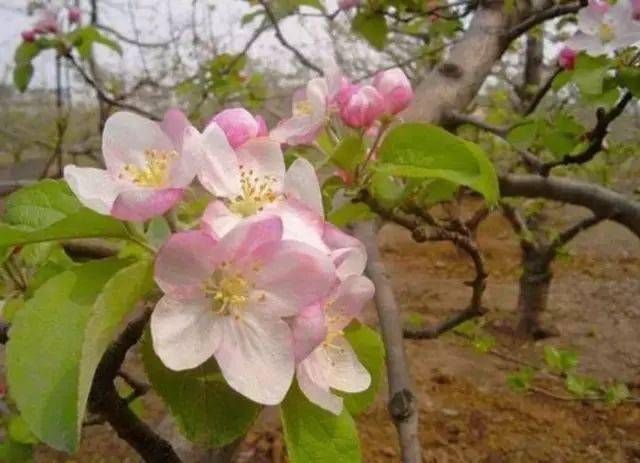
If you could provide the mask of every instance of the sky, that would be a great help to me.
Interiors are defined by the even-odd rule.
[[[180,39],[169,47],[140,49],[122,43],[125,52],[122,57],[102,47],[96,47],[98,61],[111,72],[124,77],[139,75],[147,69],[153,74],[160,68],[159,63],[169,64],[179,56],[182,61],[193,64],[203,57],[219,51],[237,52],[242,50],[257,26],[258,20],[240,28],[240,21],[245,14],[257,9],[244,0],[196,0],[195,19],[195,32],[201,40],[194,47],[193,39],[192,0],[99,0],[99,22],[110,26],[126,36],[146,42],[164,42],[171,38],[171,31],[181,31]],[[27,15],[29,0],[0,0],[0,79],[6,83],[10,82],[14,51],[21,41],[20,33],[33,25],[36,17]],[[330,41],[322,26],[324,19],[304,16],[304,18],[286,18],[280,25],[286,37],[314,61],[318,62],[330,46]],[[269,31],[258,39],[250,51],[250,56],[271,68],[292,72],[296,68],[290,64],[294,57],[277,42],[273,31]],[[54,76],[54,52],[48,52],[37,58],[33,82],[34,86],[53,86]],[[88,20],[89,0],[79,0],[80,6],[85,11],[84,20]],[[75,1],[52,0],[48,3],[72,6]],[[327,7],[331,12],[336,6],[336,0],[325,0]]]

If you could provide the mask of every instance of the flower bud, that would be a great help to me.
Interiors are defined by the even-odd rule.
[[[560,52],[558,58],[558,64],[564,69],[569,70],[573,70],[575,66],[575,63],[577,55],[576,51],[569,47],[565,46]]]
[[[21,34],[22,39],[26,42],[31,42],[35,41],[36,35],[35,31],[31,30],[25,30],[27,31],[22,31]]]
[[[373,86],[365,85],[352,94],[347,103],[341,109],[341,117],[344,123],[353,128],[367,128],[373,124],[377,119],[385,113],[386,105],[382,96]]]
[[[640,0],[631,0],[632,12],[633,19],[638,20],[640,20]]]
[[[588,8],[594,12],[598,14],[602,15],[606,13],[610,10],[611,6],[607,1],[603,0],[589,0],[588,4]]]
[[[70,24],[75,24],[80,22],[81,17],[82,13],[80,8],[76,7],[72,7],[68,9],[68,20]]]
[[[387,110],[391,114],[396,114],[402,111],[408,107],[414,95],[411,84],[402,69],[398,68],[395,68],[377,73],[373,81],[373,85],[380,93],[384,98]]]
[[[349,101],[352,95],[358,91],[362,86],[358,84],[354,84],[345,79],[342,83],[338,92],[335,98],[335,102],[339,109],[343,108]]]
[[[210,120],[219,126],[225,134],[229,143],[233,149],[237,148],[250,139],[259,136],[263,136],[268,133],[266,124],[261,117],[255,117],[243,108],[232,108],[221,111]]]
[[[339,0],[338,5],[339,9],[344,10],[348,10],[357,6],[360,4],[360,0]]]

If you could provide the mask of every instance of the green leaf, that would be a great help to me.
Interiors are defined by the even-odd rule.
[[[631,395],[629,390],[627,386],[623,383],[617,382],[610,387],[606,389],[605,394],[605,402],[611,405],[616,405],[628,399]]]
[[[575,68],[572,74],[573,80],[583,94],[592,95],[598,95],[602,93],[603,89],[604,80],[611,65],[610,60],[605,56],[593,57],[585,53],[580,53],[577,58]]]
[[[523,392],[527,390],[531,387],[533,380],[535,376],[535,370],[530,367],[523,367],[516,373],[512,373],[507,376],[507,383],[510,389],[516,392]]]
[[[565,386],[568,391],[578,397],[584,398],[585,397],[597,397],[600,389],[598,381],[592,378],[576,376],[572,374],[568,374],[565,381]]]
[[[161,216],[152,218],[149,223],[145,234],[147,238],[147,240],[154,248],[159,249],[164,243],[171,235],[171,229],[166,219]]]
[[[22,417],[18,415],[14,415],[16,416],[12,416],[9,422],[7,430],[10,438],[16,442],[24,444],[33,444],[38,443],[38,439],[36,437],[32,432]]]
[[[106,259],[87,263],[66,271],[52,278],[39,288],[34,295],[16,315],[11,329],[7,352],[8,382],[11,394],[28,426],[40,440],[57,449],[72,452],[77,449],[82,421],[93,375],[98,362],[117,330],[119,324],[151,286],[152,262],[143,261],[127,266],[126,260]]]
[[[538,133],[539,123],[535,120],[526,120],[509,131],[507,137],[507,141],[516,148],[526,150],[532,145],[535,140]]]
[[[429,207],[438,203],[449,201],[453,199],[456,193],[460,188],[458,184],[442,179],[428,179],[421,184],[416,192],[416,199],[419,204]]]
[[[358,322],[359,323],[352,323],[345,331],[344,335],[354,350],[358,358],[362,364],[371,375],[371,384],[369,388],[361,393],[349,394],[344,397],[344,404],[352,415],[356,415],[360,413],[370,406],[373,401],[380,386],[384,369],[385,349],[379,334],[374,330],[369,327]]]
[[[405,187],[398,181],[391,176],[384,173],[376,171],[372,175],[370,183],[370,190],[377,202],[387,209],[391,209],[398,206],[404,198]]]
[[[90,58],[94,42],[95,43],[101,44],[111,49],[121,55],[122,53],[122,49],[118,43],[103,35],[98,29],[93,26],[85,26],[74,30],[74,31],[69,34],[69,39],[80,55],[84,59]]]
[[[485,353],[490,351],[496,344],[496,339],[492,336],[486,335],[488,336],[480,336],[474,339],[473,344],[474,348],[481,353]]]
[[[16,48],[14,55],[14,61],[17,65],[24,64],[30,64],[33,59],[39,54],[40,48],[35,41],[30,42],[24,41]]]
[[[37,183],[21,188],[6,198],[3,219],[8,223],[29,230],[41,229],[54,223],[82,209],[81,204],[64,181],[58,180],[44,180]]]
[[[618,70],[618,74],[617,74],[619,82],[632,93],[635,98],[640,98],[640,69],[636,68],[628,67],[623,67]]]
[[[368,41],[371,45],[379,50],[384,49],[387,39],[388,27],[384,16],[382,13],[374,12],[366,12],[362,11],[355,16],[352,22],[352,29]]]
[[[27,89],[30,82],[32,78],[34,70],[33,65],[29,62],[16,65],[13,71],[13,79],[14,85],[18,91],[23,92]]]
[[[341,140],[341,141],[331,156],[331,161],[337,166],[351,173],[353,173],[358,165],[365,160],[366,150],[361,136],[348,136]]]
[[[10,439],[6,438],[0,445],[0,461],[4,463],[28,463],[33,461],[33,445],[29,444],[23,444]]]
[[[553,371],[562,372],[566,372],[576,366],[578,361],[577,354],[574,352],[549,346],[544,346],[544,356],[547,366]]]
[[[213,361],[195,369],[183,371],[173,371],[165,367],[153,351],[150,334],[146,334],[143,346],[143,359],[148,376],[155,390],[169,407],[181,432],[190,440],[199,444],[215,448],[229,443],[243,435],[256,418],[262,408],[259,404],[253,402],[231,389],[227,384]]]
[[[337,416],[311,403],[300,390],[295,382],[281,405],[281,415],[286,446],[291,463],[357,463],[362,461],[357,431],[353,420],[346,408]]]
[[[363,203],[355,203],[349,202],[328,214],[327,220],[338,227],[344,227],[354,222],[370,220],[376,216],[373,213],[367,205]]]
[[[331,211],[333,207],[333,199],[336,193],[340,190],[344,188],[344,182],[340,177],[336,176],[331,176],[324,182],[321,188],[322,199],[323,201],[323,206],[325,213]]]
[[[439,178],[470,187],[482,194],[489,203],[496,203],[499,195],[497,177],[492,164],[480,147],[455,136],[441,128],[432,125],[419,123],[410,123],[398,126],[389,131],[379,149],[380,162],[376,168],[391,175],[419,178]]]

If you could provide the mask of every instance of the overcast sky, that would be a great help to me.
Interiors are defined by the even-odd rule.
[[[193,0],[99,0],[99,22],[112,27],[128,37],[135,38],[137,33],[142,42],[163,42],[171,38],[171,31],[183,31],[179,45],[158,49],[141,49],[121,43],[125,53],[121,58],[103,47],[96,47],[98,59],[102,66],[123,77],[140,75],[146,66],[153,73],[159,62],[169,63],[178,53],[183,61],[194,62],[212,53],[223,51],[236,52],[241,51],[257,25],[258,21],[244,27],[240,27],[241,18],[253,9],[245,0],[201,0],[196,3],[195,21],[197,34],[202,40],[195,48],[193,44],[192,13]],[[27,14],[27,0],[0,0],[0,76],[5,83],[10,81],[14,50],[21,41],[20,32],[31,27],[35,18]],[[301,48],[312,60],[319,62],[331,43],[324,32],[323,18],[286,18],[282,24],[282,29],[288,39]],[[283,49],[271,32],[262,35],[251,49],[250,55],[272,68],[277,68],[284,71],[293,70],[291,53]],[[54,53],[49,51],[38,58],[33,84],[37,86],[53,84]],[[85,12],[84,19],[88,20],[89,0],[80,0],[81,7]],[[324,0],[331,12],[336,6],[336,0]],[[59,1],[52,2],[59,5],[72,5],[74,1]]]

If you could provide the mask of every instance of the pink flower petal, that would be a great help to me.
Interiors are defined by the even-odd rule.
[[[324,229],[324,218],[295,199],[286,199],[288,200],[276,202],[264,208],[263,214],[275,215],[281,218],[283,223],[283,239],[299,241],[307,244],[325,253],[329,253],[330,251],[323,241],[322,237]]]
[[[261,129],[259,121],[253,115],[243,108],[230,108],[222,111],[214,116],[210,121],[216,123],[224,132],[231,147],[234,149],[238,148],[248,140],[257,136]]]
[[[120,193],[114,203],[111,211],[111,215],[119,219],[124,220],[140,222],[165,213],[181,200],[185,191],[180,188],[173,188],[157,190],[140,188],[138,189],[131,189]]]
[[[241,318],[225,317],[219,331],[221,337],[219,347],[214,354],[226,381],[234,390],[256,402],[267,405],[275,405],[281,402],[289,389],[294,372],[293,338],[288,325],[278,318],[265,316],[246,310]]]
[[[208,234],[200,229],[195,231],[183,232],[172,235],[159,251],[155,265],[155,280],[162,291],[175,299],[182,299],[198,297],[202,295],[202,285],[204,280],[210,276],[214,269],[214,251],[217,241]]]
[[[338,286],[329,299],[326,310],[327,317],[329,320],[329,329],[332,333],[340,331],[344,328],[355,318],[361,313],[366,303],[371,300],[374,294],[375,290],[373,283],[366,277],[358,275],[352,275],[345,280]]]
[[[206,209],[202,217],[202,223],[204,228],[214,237],[221,238],[234,228],[242,219],[242,217],[234,213],[221,201],[212,201]]]
[[[151,316],[150,327],[154,351],[166,366],[171,369],[177,371],[195,368],[203,363],[212,356],[219,345],[222,337],[220,318],[214,314],[208,301],[204,299],[185,301],[175,300],[165,296],[158,303]]]
[[[307,307],[300,312],[294,319],[292,325],[292,329],[294,341],[294,349],[297,364],[309,356],[325,339],[327,335],[327,327],[325,313],[323,304],[318,303]]]
[[[275,247],[260,258],[263,264],[256,274],[254,282],[257,292],[263,291],[266,295],[262,310],[284,316],[297,314],[302,308],[319,301],[326,295],[336,280],[335,270],[331,261],[327,255],[303,243],[288,240],[281,242],[280,246]],[[262,248],[259,253],[263,252]]]
[[[322,197],[317,175],[313,166],[310,162],[302,158],[297,158],[291,165],[285,174],[284,189],[284,193],[291,197],[299,200],[321,216],[324,216]]]
[[[280,218],[273,216],[255,216],[243,220],[220,240],[218,245],[215,250],[215,259],[216,263],[228,262],[233,262],[236,266],[241,267],[246,264],[252,263],[255,259],[255,254],[259,249],[261,253],[270,252],[271,248],[279,244],[282,237],[282,222]]]
[[[364,245],[358,240],[342,231],[330,223],[326,222],[324,226],[323,240],[329,248],[331,257],[336,267],[336,271],[340,280],[344,280],[351,275],[358,275],[362,274],[365,268],[367,259],[366,251]]]
[[[64,170],[64,177],[71,189],[83,205],[101,214],[106,215],[110,214],[110,212],[116,199],[123,187],[122,183],[117,181],[105,170],[93,168],[82,168],[71,165],[67,165]]]

